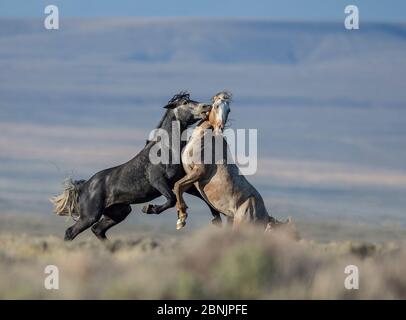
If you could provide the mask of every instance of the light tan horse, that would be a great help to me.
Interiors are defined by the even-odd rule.
[[[187,213],[187,207],[182,194],[194,184],[203,197],[212,207],[233,220],[233,228],[245,223],[260,223],[265,229],[281,223],[269,216],[261,196],[258,192],[239,171],[236,163],[227,163],[228,145],[222,134],[230,109],[231,94],[224,92],[220,92],[212,98],[212,108],[206,120],[202,120],[193,131],[190,139],[182,152],[182,162],[187,175],[175,183],[174,189],[177,199],[178,218],[177,229],[184,227],[186,223]],[[215,148],[208,148],[204,141],[205,137],[213,144],[212,137],[219,139],[216,143],[223,144],[223,150],[214,162]],[[211,163],[206,164],[204,151],[211,153]],[[207,135],[211,136],[209,140]]]

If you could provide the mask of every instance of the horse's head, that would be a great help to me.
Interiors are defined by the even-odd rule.
[[[222,133],[226,124],[230,110],[231,93],[223,91],[213,96],[212,101],[212,108],[209,114],[208,120],[213,127],[215,135],[216,134]]]
[[[210,104],[202,103],[195,101],[190,99],[190,95],[186,92],[181,92],[175,95],[168,103],[165,108],[173,110],[177,120],[181,122],[183,125],[188,126],[193,124],[199,120],[206,118],[208,113],[212,107]]]

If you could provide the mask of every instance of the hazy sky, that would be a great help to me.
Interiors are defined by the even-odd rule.
[[[13,17],[42,16],[45,5],[54,4],[58,5],[62,15],[67,16],[187,16],[222,17],[270,17],[278,19],[325,20],[335,20],[342,19],[344,15],[344,7],[349,4],[355,4],[359,6],[361,19],[377,21],[406,21],[406,0],[393,0],[387,1],[377,0],[256,0],[152,0],[31,0],[0,0],[0,16]]]

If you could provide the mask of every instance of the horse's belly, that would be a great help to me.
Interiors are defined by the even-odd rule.
[[[223,176],[219,175],[215,175],[208,181],[198,182],[196,186],[200,192],[214,208],[224,214],[229,216],[233,216],[235,212],[237,207],[237,203],[238,195],[236,195],[232,184]]]

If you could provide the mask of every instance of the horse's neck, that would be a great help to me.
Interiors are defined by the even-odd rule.
[[[187,128],[182,122],[177,120],[175,115],[173,111],[172,110],[168,110],[158,126],[158,129],[165,130],[165,131],[168,135],[170,143],[170,148],[174,150],[176,152],[177,150],[180,154],[181,149],[185,143],[181,141],[181,139],[182,134]],[[179,143],[171,143],[174,141],[172,141],[175,136],[177,141],[180,141],[180,145],[177,144]],[[179,132],[173,132],[174,130]]]
[[[169,133],[170,132],[172,132],[172,122],[177,120],[175,115],[173,111],[169,109],[168,109],[159,124],[158,123],[157,129],[161,129],[164,130]]]
[[[205,143],[212,144],[208,151],[214,154],[216,148],[221,147],[217,144],[222,143],[222,149],[218,149],[223,152],[215,155],[220,157],[227,162],[227,160],[229,149],[227,141],[223,135],[213,135],[213,125],[209,120],[204,120],[200,122],[194,130],[190,139],[187,146],[202,150],[201,151],[202,155],[207,152]],[[216,161],[221,159],[216,158],[215,162]]]

